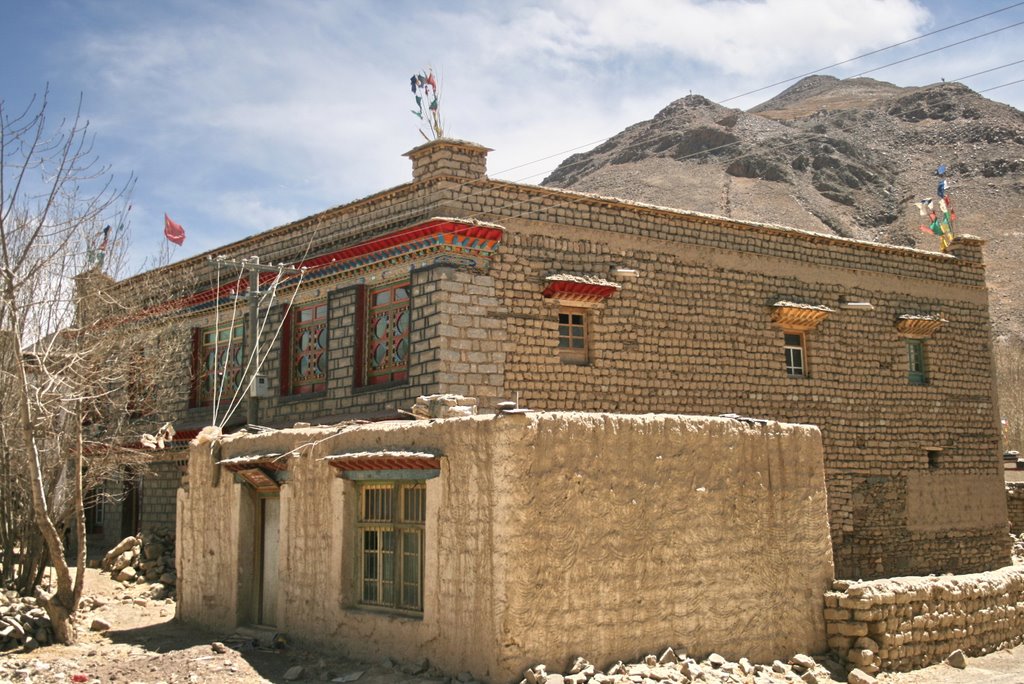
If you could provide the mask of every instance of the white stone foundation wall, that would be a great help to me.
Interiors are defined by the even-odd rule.
[[[835,581],[834,590],[825,594],[825,615],[828,644],[851,664],[871,673],[879,671],[907,671],[940,662],[959,648],[972,657],[1024,643],[1024,567],[1009,566],[993,571],[961,575],[895,578],[860,582]]]

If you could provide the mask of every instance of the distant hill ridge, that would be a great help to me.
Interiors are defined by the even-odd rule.
[[[1018,296],[1018,269],[1024,261],[1024,112],[989,100],[957,82],[918,87],[902,87],[868,78],[843,80],[818,75],[807,77],[765,102],[746,111],[721,106],[695,94],[671,103],[649,120],[634,124],[591,151],[566,158],[542,184],[743,219],[769,222],[859,239],[938,250],[938,239],[917,229],[922,222],[913,200],[934,195],[939,163],[949,164],[957,231],[984,237],[995,335],[1024,341],[1024,297]]]

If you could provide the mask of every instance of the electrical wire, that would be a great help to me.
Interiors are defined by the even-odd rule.
[[[777,86],[809,76],[871,56],[875,55],[893,48],[902,46],[926,37],[932,36],[1014,8],[1024,5],[1024,2],[1018,2],[927,33],[921,34],[906,40],[896,43],[838,62],[818,68],[812,71],[785,79],[771,84],[717,101],[718,105]]]
[[[1019,83],[1024,83],[1024,79],[1017,79],[1016,81],[1012,81],[1009,83],[1005,83],[1001,85],[993,86],[990,88],[985,88],[984,90],[980,90],[977,92],[987,92],[990,90],[997,90],[1000,88],[1006,88],[1007,86],[1016,85]]]

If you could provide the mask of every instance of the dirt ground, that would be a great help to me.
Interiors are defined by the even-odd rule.
[[[292,644],[280,648],[262,647],[232,635],[213,633],[174,621],[174,600],[153,595],[152,585],[144,584],[125,587],[96,570],[87,570],[85,597],[104,604],[82,612],[79,643],[72,646],[46,646],[29,653],[15,652],[0,653],[0,683],[135,682],[177,684],[271,682],[286,682],[285,673],[299,665],[303,670],[296,681],[354,682],[358,684],[421,684],[449,682],[456,673],[428,672],[417,677],[404,673],[399,664],[354,662],[329,653],[307,650]],[[972,684],[982,682],[999,684],[1024,683],[1024,646],[978,658],[970,658],[966,669],[958,670],[943,664],[911,673],[879,675],[879,681],[891,684]],[[105,619],[112,627],[104,633],[88,630],[93,618]],[[214,648],[214,641],[224,643],[223,653]],[[823,683],[843,679],[818,679]]]

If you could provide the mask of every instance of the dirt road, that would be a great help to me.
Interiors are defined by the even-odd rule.
[[[102,604],[82,614],[80,643],[72,646],[45,646],[30,653],[16,652],[0,653],[0,681],[39,684],[81,682],[135,682],[177,684],[313,681],[353,682],[357,684],[421,684],[449,682],[458,674],[431,671],[415,676],[402,671],[402,664],[354,662],[327,652],[310,651],[291,644],[279,649],[257,646],[228,634],[216,634],[174,621],[174,600],[151,596],[151,585],[124,586],[91,569],[86,579],[86,602]],[[958,670],[943,664],[911,673],[879,675],[879,681],[894,684],[1024,684],[1024,647],[968,660],[967,669]],[[757,682],[799,681],[794,674],[761,675]],[[109,621],[111,629],[104,632],[88,631],[93,617]],[[840,678],[829,679],[819,677],[821,683],[844,681]],[[717,677],[708,677],[709,682],[719,681]],[[223,650],[214,642],[225,643]]]

